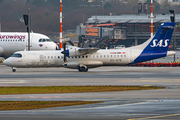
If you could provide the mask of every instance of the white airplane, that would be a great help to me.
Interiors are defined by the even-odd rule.
[[[56,51],[22,51],[16,52],[9,58],[4,61],[4,64],[11,67],[14,73],[17,70],[13,67],[22,68],[43,67],[64,67],[68,68],[77,69],[81,72],[87,72],[89,68],[93,68],[103,66],[120,66],[137,63],[151,60],[155,59],[172,55],[176,54],[175,53],[174,51],[168,51],[168,47],[170,43],[173,32],[175,25],[175,23],[163,23],[160,27],[155,36],[151,38],[144,43],[140,45],[132,47],[120,49],[108,49],[102,50],[90,48],[84,48],[70,47],[67,51],[64,44],[64,50]],[[67,59],[65,58],[68,57]]]
[[[15,52],[17,51],[21,51],[27,49],[28,49],[28,33],[18,32],[0,32],[0,57],[2,57],[6,58],[10,56]],[[54,50],[58,49],[57,45],[46,36],[41,34],[35,33],[30,33],[30,42],[31,50]]]

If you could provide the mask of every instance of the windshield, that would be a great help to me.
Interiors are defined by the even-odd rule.
[[[15,57],[20,58],[22,57],[22,55],[18,53],[13,54],[11,57]]]
[[[52,40],[48,39],[39,39],[39,42],[52,42]]]

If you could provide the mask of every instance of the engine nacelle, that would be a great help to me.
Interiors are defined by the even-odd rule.
[[[73,49],[66,50],[67,56],[68,57],[81,56],[83,55],[96,53],[99,49],[95,48],[71,48]]]
[[[67,57],[71,57],[80,56],[86,54],[83,52],[81,52],[77,49],[79,48],[76,49],[77,48],[74,49],[70,49],[66,51],[67,53]]]
[[[4,51],[4,50],[1,46],[0,48],[0,55],[3,55]]]

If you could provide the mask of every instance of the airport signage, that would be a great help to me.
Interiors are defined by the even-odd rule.
[[[86,35],[89,36],[98,36],[98,31],[100,31],[96,28],[86,28]]]

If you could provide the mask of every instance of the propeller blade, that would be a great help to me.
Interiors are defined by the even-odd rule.
[[[66,45],[66,41],[63,41],[63,48],[64,52],[63,50],[64,58],[64,63],[67,63],[67,58]]]

